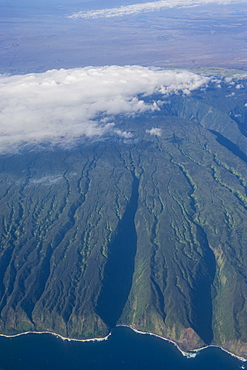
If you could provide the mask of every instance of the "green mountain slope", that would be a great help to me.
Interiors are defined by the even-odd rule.
[[[140,330],[152,332],[175,341],[186,351],[211,343],[219,345],[239,355],[247,356],[246,266],[247,218],[247,138],[244,133],[245,116],[241,101],[230,107],[228,113],[221,92],[213,92],[221,96],[221,104],[212,98],[184,97],[171,97],[159,112],[135,117],[118,117],[119,126],[131,131],[134,138],[128,141],[109,139],[79,145],[72,150],[26,150],[21,154],[5,155],[0,158],[1,204],[0,218],[1,232],[0,284],[0,331],[5,334],[14,334],[30,330],[49,331],[73,338],[104,337],[115,324],[128,325]]]

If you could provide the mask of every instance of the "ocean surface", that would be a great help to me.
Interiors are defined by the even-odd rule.
[[[28,334],[10,338],[0,337],[0,370],[68,370],[98,370],[119,370],[123,369],[134,370],[142,370],[146,369],[159,370],[232,370],[245,368],[244,363],[236,358],[218,348],[213,347],[205,349],[197,353],[196,357],[192,358],[187,358],[171,343],[151,335],[145,335],[137,333],[126,327],[117,327],[112,332],[108,339],[103,341],[88,342],[84,342],[64,340],[51,334]]]

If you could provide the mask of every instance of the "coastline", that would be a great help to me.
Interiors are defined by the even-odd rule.
[[[107,340],[110,337],[111,333],[111,331],[107,336],[100,338],[96,338],[82,339],[78,339],[66,337],[63,336],[54,332],[48,331],[28,331],[26,332],[15,334],[10,335],[0,334],[0,337],[11,338],[18,337],[23,335],[32,334],[49,334],[61,339],[65,341],[65,340],[67,341],[86,342],[94,342],[99,341],[99,342]]]
[[[134,331],[135,332],[144,335],[149,335],[154,336],[161,339],[171,343],[182,353],[182,355],[188,358],[193,358],[198,354],[194,353],[194,350],[193,351],[189,352],[183,351],[176,342],[170,339],[166,338],[154,333],[142,331],[134,328],[134,327],[126,325],[117,325],[117,327],[127,327]],[[207,348],[205,347],[202,348],[198,350],[195,350],[195,351],[199,351],[202,349]]]
[[[244,357],[238,356],[234,354],[220,346],[214,345],[207,345],[203,347],[187,352],[182,350],[176,342],[170,339],[166,338],[154,333],[139,330],[135,328],[130,325],[126,325],[120,324],[122,325],[116,325],[116,327],[126,327],[130,329],[139,334],[153,336],[161,339],[171,343],[175,346],[184,357],[189,358],[195,358],[199,352],[207,348],[218,348],[227,353],[233,357],[236,358],[243,363],[247,361]],[[59,334],[49,331],[44,331],[40,332],[34,331],[29,331],[25,332],[11,335],[0,334],[0,337],[12,338],[28,334],[49,334],[61,339],[65,341],[86,342],[99,342],[107,340],[111,336],[112,332],[110,332],[107,336],[99,338],[79,339],[65,337]]]
[[[176,346],[176,347],[182,354],[184,356],[188,358],[193,358],[197,356],[197,352],[198,353],[207,348],[218,348],[241,361],[242,362],[247,362],[247,357],[246,359],[243,357],[237,355],[227,350],[220,346],[216,345],[206,345],[203,347],[189,351],[190,352],[183,351],[176,342],[170,339],[166,338],[154,333],[142,331],[134,328],[134,327],[127,325],[118,325],[116,326],[123,327],[127,327],[131,329],[137,333],[145,335],[151,335],[169,342]]]

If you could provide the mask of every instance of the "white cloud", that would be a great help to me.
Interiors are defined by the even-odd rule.
[[[162,132],[163,131],[159,128],[151,128],[149,131],[147,128],[146,133],[149,133],[150,135],[161,136]]]
[[[75,18],[73,19],[82,18],[88,19],[91,18],[99,18],[103,17],[107,18],[111,17],[120,16],[131,15],[143,12],[158,11],[166,8],[183,7],[188,7],[204,5],[209,4],[214,4],[225,5],[235,3],[242,3],[244,0],[161,0],[159,1],[148,2],[142,3],[129,5],[112,8],[108,8],[97,10],[83,11],[72,14],[69,18]]]
[[[186,71],[165,70],[138,66],[108,66],[95,68],[90,67],[66,70],[51,70],[44,73],[13,76],[0,76],[0,153],[16,150],[22,145],[49,143],[56,145],[67,146],[84,137],[99,137],[107,133],[119,135],[126,138],[131,137],[131,133],[119,130],[112,121],[112,117],[117,114],[136,114],[159,109],[158,105],[145,103],[140,96],[156,93],[168,94],[181,92],[186,94],[208,82],[209,78]]]
[[[231,97],[235,96],[235,92],[231,92],[233,93],[226,95],[226,97]]]
[[[133,134],[131,132],[127,131],[122,131],[118,129],[116,129],[115,128],[114,133],[123,138],[128,139],[133,137]]]
[[[244,87],[244,85],[242,84],[237,84],[236,87],[236,89],[243,89]]]

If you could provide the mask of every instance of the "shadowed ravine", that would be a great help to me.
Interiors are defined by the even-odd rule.
[[[131,289],[132,277],[134,270],[134,260],[136,252],[137,236],[134,222],[135,214],[137,210],[138,202],[138,190],[139,180],[133,175],[132,194],[121,221],[119,223],[115,236],[109,246],[109,256],[104,271],[103,286],[100,293],[97,304],[96,311],[105,323],[111,328],[115,326],[121,314]]]
[[[206,344],[210,344],[213,340],[212,319],[212,308],[211,285],[214,280],[216,269],[216,264],[214,255],[208,244],[206,233],[204,232],[203,228],[196,224],[197,234],[197,238],[200,243],[203,253],[203,258],[201,264],[198,266],[193,284],[193,288],[191,291],[191,296],[192,318],[191,327],[193,328]]]
[[[247,156],[244,152],[240,150],[238,146],[225,137],[219,133],[213,130],[208,130],[216,136],[216,138],[217,142],[226,148],[242,160],[247,163]]]

